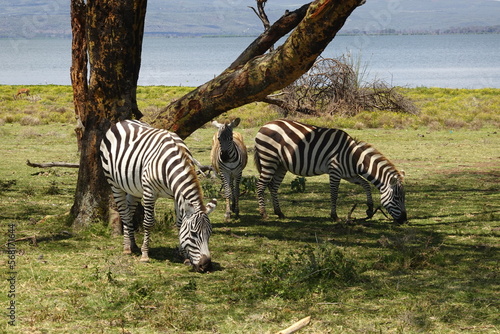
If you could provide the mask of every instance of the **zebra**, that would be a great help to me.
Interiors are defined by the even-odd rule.
[[[255,139],[255,161],[257,169],[260,175],[256,186],[260,216],[267,218],[265,207],[264,194],[265,188],[269,186],[275,213],[281,218],[285,218],[279,206],[277,194],[278,189],[287,171],[300,176],[308,176],[319,175],[328,173],[331,193],[331,218],[337,221],[336,204],[340,180],[343,179],[363,186],[367,194],[368,218],[373,217],[373,201],[371,197],[370,182],[376,186],[381,192],[381,202],[398,224],[407,221],[407,215],[405,207],[405,195],[402,182],[404,175],[398,171],[392,163],[373,147],[367,143],[355,140],[342,130],[318,127],[283,119],[266,123],[258,132]]]
[[[248,158],[247,150],[241,134],[237,132],[233,132],[233,129],[238,126],[241,118],[237,118],[231,122],[220,123],[214,120],[211,124],[219,130],[214,134],[212,142],[211,158],[212,166],[217,173],[220,174],[223,184],[226,201],[226,206],[225,219],[229,221],[232,211],[237,219],[239,216],[239,205],[238,203],[240,191],[240,185],[242,177],[242,171],[246,166]]]
[[[142,254],[140,261],[148,262],[150,231],[154,223],[154,206],[158,197],[174,198],[176,216],[176,225],[179,231],[180,250],[190,262],[196,271],[202,272],[211,270],[211,259],[208,244],[212,229],[208,214],[212,212],[216,205],[215,199],[204,205],[202,199],[202,192],[194,169],[192,156],[187,147],[179,136],[169,131],[154,128],[143,122],[132,120],[126,120],[115,124],[106,133],[100,145],[101,161],[105,176],[112,190],[124,228],[124,254],[130,254],[138,249],[135,240],[132,218],[139,201],[143,197],[144,207],[144,240],[141,248]]]

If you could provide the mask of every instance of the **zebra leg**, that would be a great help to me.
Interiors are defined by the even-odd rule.
[[[234,183],[233,196],[232,210],[235,214],[235,218],[239,218],[239,203],[240,189],[240,185],[242,177],[242,172],[239,172],[234,179]]]
[[[371,190],[370,183],[359,175],[354,176],[356,177],[349,178],[345,178],[345,180],[354,184],[361,185],[365,191],[367,199],[367,207],[368,207],[366,211],[367,216],[367,220],[373,216],[374,212],[373,208],[374,206]]]
[[[272,175],[274,175],[275,170],[270,170],[270,172],[266,172],[266,173],[261,172],[258,180],[256,184],[256,189],[259,211],[262,219],[267,219],[268,217],[266,210],[265,203],[265,198],[264,194],[266,189],[270,184],[271,179],[272,181]],[[267,175],[270,175],[271,177],[267,177]]]
[[[329,175],[329,179],[331,195],[331,212],[330,217],[335,221],[339,221],[339,218],[336,212],[336,205],[338,196],[338,192],[340,181],[340,177],[332,170],[330,170]]]
[[[262,174],[261,174],[256,184],[256,188],[257,196],[259,211],[260,214],[262,219],[267,219],[268,217],[267,212],[266,214],[265,202],[264,193],[267,186],[269,182],[269,180],[263,178]]]
[[[182,225],[182,211],[180,207],[178,202],[174,200],[174,205],[176,216],[176,226],[178,230],[179,233]],[[186,252],[182,249],[181,245],[179,243],[178,248],[178,252],[179,256],[183,259],[184,263],[185,264],[190,265],[190,261],[187,256]]]
[[[114,199],[117,205],[118,210],[123,226],[123,234],[124,238],[123,245],[123,254],[132,254],[134,247],[137,247],[135,240],[134,229],[132,218],[133,217],[130,211],[129,204],[127,198],[127,193],[122,190],[122,189],[112,186],[112,190]]]
[[[134,196],[129,194],[127,194],[127,201],[129,209],[129,213],[131,221],[130,223],[132,227],[131,227],[133,232],[135,237],[135,230],[137,227],[137,225],[134,226],[134,215],[140,200],[140,198]],[[131,243],[131,251],[134,252],[139,251],[140,249],[137,245],[135,239],[134,237],[134,239]]]
[[[144,199],[144,220],[143,224],[144,230],[144,238],[143,243],[141,248],[142,254],[140,261],[143,262],[149,262],[149,258],[148,254],[149,250],[150,235],[150,231],[154,224],[154,207],[156,198],[152,195],[146,196],[145,194]]]
[[[366,205],[367,203],[367,208],[366,212],[367,216],[368,219],[372,217],[374,214],[374,204],[372,196],[371,187],[370,183],[366,180],[358,175],[355,179],[354,183],[361,185],[365,191],[367,200]]]
[[[230,221],[231,212],[231,208],[230,203],[232,195],[231,182],[231,176],[224,172],[222,174],[221,172],[221,177],[223,184],[225,200],[226,200],[226,207],[225,214],[224,216],[226,221]]]
[[[279,187],[283,180],[286,174],[286,169],[281,167],[277,169],[270,183],[269,182],[269,187],[270,191],[275,214],[280,218],[285,218],[285,217],[281,210],[279,203],[278,195],[278,191]]]

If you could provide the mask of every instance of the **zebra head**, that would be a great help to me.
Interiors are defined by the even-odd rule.
[[[187,203],[185,212],[179,232],[179,238],[181,249],[192,265],[197,272],[204,272],[212,270],[212,266],[210,252],[208,246],[209,240],[212,230],[212,228],[208,214],[211,213],[216,206],[216,199],[212,199],[203,209],[190,203]]]
[[[383,206],[387,209],[389,213],[399,225],[407,221],[407,215],[405,205],[405,194],[402,181],[403,181],[402,175],[394,175],[390,177],[390,178],[387,186],[381,189],[381,202]]]
[[[231,122],[220,123],[216,121],[212,121],[212,125],[218,128],[217,136],[220,146],[220,156],[222,161],[226,162],[230,161],[231,157],[231,153],[233,150],[234,145],[233,138],[233,129],[238,126],[240,122],[240,118],[236,118]]]

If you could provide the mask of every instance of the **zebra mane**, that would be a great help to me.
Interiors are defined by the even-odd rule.
[[[220,144],[218,138],[218,132],[215,132],[215,133],[212,140],[212,148],[210,154],[211,161],[212,165],[212,168],[213,166],[218,174],[219,171],[219,167],[217,161]]]
[[[396,168],[394,164],[372,145],[366,142],[358,140],[355,138],[353,138],[356,144],[356,146],[364,151],[368,151],[368,155],[371,156],[377,156],[377,157],[380,161],[384,161],[386,162],[386,166],[388,166],[396,173],[399,180],[402,181],[404,177],[402,173]]]
[[[188,175],[190,175],[195,184],[196,192],[199,194],[200,198],[200,209],[205,212],[205,207],[203,203],[203,194],[201,186],[197,176],[194,164],[192,155],[191,154],[185,147],[177,145],[181,157],[181,161],[185,161],[185,170],[187,171]]]

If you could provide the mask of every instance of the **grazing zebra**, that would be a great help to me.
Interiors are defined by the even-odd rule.
[[[238,203],[239,197],[239,188],[242,176],[242,172],[246,165],[248,159],[247,150],[241,134],[232,131],[240,122],[240,118],[237,118],[231,122],[226,122],[222,124],[216,121],[212,122],[213,126],[217,127],[218,131],[214,134],[212,142],[211,158],[212,166],[221,177],[223,184],[226,200],[226,209],[225,216],[226,220],[230,219],[231,211],[234,212],[236,218],[239,218],[239,207]]]
[[[179,229],[180,249],[198,272],[211,270],[211,259],[208,244],[212,229],[208,215],[216,206],[215,198],[205,206],[202,201],[201,189],[194,169],[192,156],[181,138],[174,133],[165,130],[157,129],[138,121],[125,120],[116,124],[108,130],[100,146],[101,160],[105,175],[111,187],[124,228],[124,253],[129,254],[137,250],[132,219],[134,212],[142,196],[144,204],[144,238],[141,250],[142,252],[141,261],[148,262],[150,230],[154,223],[154,204],[158,197],[174,198],[176,216],[176,224]]]
[[[373,216],[373,202],[371,195],[370,186],[366,180],[375,185],[381,191],[381,203],[398,223],[406,222],[405,196],[402,182],[403,176],[388,159],[367,143],[355,140],[342,130],[316,127],[289,120],[277,120],[265,124],[258,132],[255,139],[255,162],[260,175],[257,185],[258,204],[260,213],[263,218],[267,217],[265,207],[264,194],[265,188],[269,187],[275,212],[280,218],[284,217],[279,205],[277,194],[278,189],[287,171],[302,176],[310,176],[328,173],[330,178],[331,200],[331,217],[337,221],[336,205],[339,184],[341,179],[362,185],[367,193],[368,217]]]

